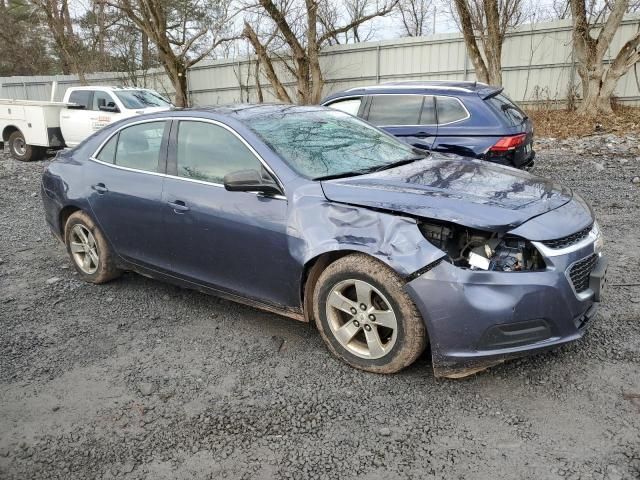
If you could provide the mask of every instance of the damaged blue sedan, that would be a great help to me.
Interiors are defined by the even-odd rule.
[[[63,242],[80,278],[93,283],[104,283],[129,270],[315,324],[330,352],[350,365],[369,372],[392,373],[410,365],[429,347],[436,376],[461,377],[508,359],[554,347],[580,338],[595,313],[605,284],[607,262],[602,254],[602,237],[590,205],[569,189],[522,171],[486,162],[419,151],[351,115],[327,108],[283,105],[243,105],[232,107],[178,110],[130,118],[103,128],[75,149],[60,153],[44,172],[42,186],[46,219],[54,235]]]

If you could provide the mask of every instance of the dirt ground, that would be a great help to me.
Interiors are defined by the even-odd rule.
[[[568,144],[545,143],[535,171],[569,185],[591,201],[606,236],[605,251],[610,260],[610,285],[603,307],[583,340],[551,352],[505,364],[463,380],[434,380],[428,355],[400,374],[385,377],[354,370],[329,356],[316,331],[302,323],[131,274],[101,287],[78,282],[64,251],[46,229],[39,194],[39,178],[45,162],[22,164],[0,156],[0,478],[5,479],[359,479],[640,479],[640,185],[631,180],[640,173],[640,156],[635,145],[613,155],[603,140],[604,154],[589,144],[576,154]]]
[[[527,109],[526,113],[533,121],[537,135],[541,137],[551,137],[564,139],[579,136],[585,136],[608,133],[617,135],[640,134],[640,107],[617,106],[613,115],[600,115],[596,117],[590,117],[579,115],[576,111],[541,107],[534,109]]]

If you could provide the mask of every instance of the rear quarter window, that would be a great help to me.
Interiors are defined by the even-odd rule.
[[[333,102],[328,105],[330,107],[344,112],[352,115],[357,116],[359,110],[362,102],[362,98],[350,98],[348,99],[340,100]]]
[[[452,97],[437,96],[437,108],[438,124],[442,125],[457,122],[466,119],[469,115],[467,111],[459,99]]]
[[[119,134],[115,134],[103,147],[100,151],[96,158],[101,161],[108,163],[114,163],[117,144]]]

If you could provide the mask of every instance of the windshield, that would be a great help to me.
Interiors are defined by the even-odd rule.
[[[139,109],[153,107],[170,107],[171,105],[168,101],[156,93],[148,90],[123,90],[114,92],[119,99],[127,109]]]
[[[306,111],[284,112],[278,114],[247,119],[248,126],[256,133],[297,172],[307,178],[316,179],[362,173],[384,168],[386,166],[415,158],[417,154],[412,147],[354,117],[340,111],[315,109]]]

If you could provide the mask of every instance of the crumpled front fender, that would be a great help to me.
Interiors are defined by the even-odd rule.
[[[291,253],[304,264],[323,253],[344,250],[360,251],[377,258],[392,268],[401,276],[407,276],[446,255],[426,240],[419,229],[415,219],[391,213],[355,206],[327,201],[319,188],[314,192],[311,185],[293,199],[296,204],[291,210],[292,216],[289,220],[288,229]]]

